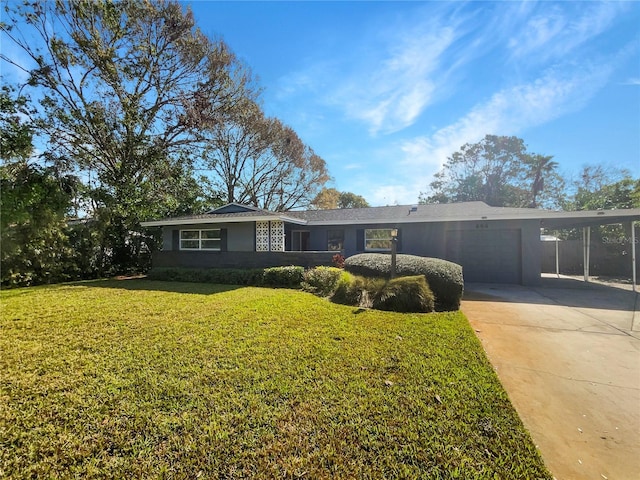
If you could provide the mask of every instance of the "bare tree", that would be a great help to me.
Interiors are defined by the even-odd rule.
[[[209,165],[216,175],[214,182],[227,196],[227,201],[248,204],[275,211],[281,211],[308,206],[317,193],[330,178],[324,160],[313,152],[311,148],[305,145],[293,129],[283,124],[277,119],[265,117],[259,106],[254,102],[247,102],[243,108],[237,110],[205,132],[210,147],[207,156]]]

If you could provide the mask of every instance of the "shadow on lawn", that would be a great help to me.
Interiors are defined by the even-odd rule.
[[[568,307],[635,312],[637,303],[640,306],[640,300],[637,293],[619,288],[602,284],[588,283],[579,280],[564,278],[543,278],[541,284],[537,286],[527,287],[515,285],[482,284],[478,283],[466,284],[463,300],[468,302],[481,301],[536,304],[541,305],[562,305]]]
[[[132,290],[159,291],[204,295],[208,295],[226,292],[244,288],[246,286],[238,285],[230,285],[197,283],[149,280],[143,277],[118,277],[113,279],[95,281],[88,284],[92,287],[121,289]]]

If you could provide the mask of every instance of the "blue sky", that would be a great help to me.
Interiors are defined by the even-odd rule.
[[[601,165],[629,169],[636,178],[640,175],[640,3],[634,2],[494,2],[227,2],[189,1],[199,26],[207,35],[222,37],[261,79],[265,112],[292,126],[306,142],[327,161],[336,188],[363,195],[372,205],[413,204],[449,155],[468,142],[476,142],[487,134],[516,135],[524,139],[531,152],[554,156],[565,176],[576,175],[583,165]]]
[[[574,178],[585,164],[628,169],[636,178],[640,177],[640,2],[412,2],[277,1],[255,2],[185,1],[192,9],[198,25],[208,36],[223,38],[260,79],[264,110],[294,128],[305,142],[326,160],[336,189],[362,195],[373,205],[414,204],[448,157],[466,143],[479,141],[487,134],[520,136],[531,152],[554,156],[563,175]],[[3,41],[3,53],[21,55],[12,44]],[[0,62],[7,79],[13,77],[4,62]]]

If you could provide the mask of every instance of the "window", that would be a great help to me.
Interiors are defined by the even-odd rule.
[[[209,230],[180,230],[180,250],[206,250],[221,251],[221,229],[211,229]]]
[[[291,233],[291,241],[292,239],[291,250],[294,251],[310,251],[310,231],[301,231],[293,230]]]
[[[344,230],[328,230],[328,251],[339,251],[343,249],[344,245]]]
[[[392,238],[391,233],[391,229],[365,229],[364,243],[365,251],[391,251]]]

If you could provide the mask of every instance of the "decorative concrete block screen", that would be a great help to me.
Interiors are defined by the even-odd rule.
[[[260,252],[264,252],[269,251],[269,221],[256,221],[256,251]]]
[[[277,220],[279,221],[256,221],[256,251],[260,252],[275,251],[285,251],[284,236],[284,222]]]
[[[271,221],[271,251],[285,251],[284,238],[284,222],[280,221]]]

